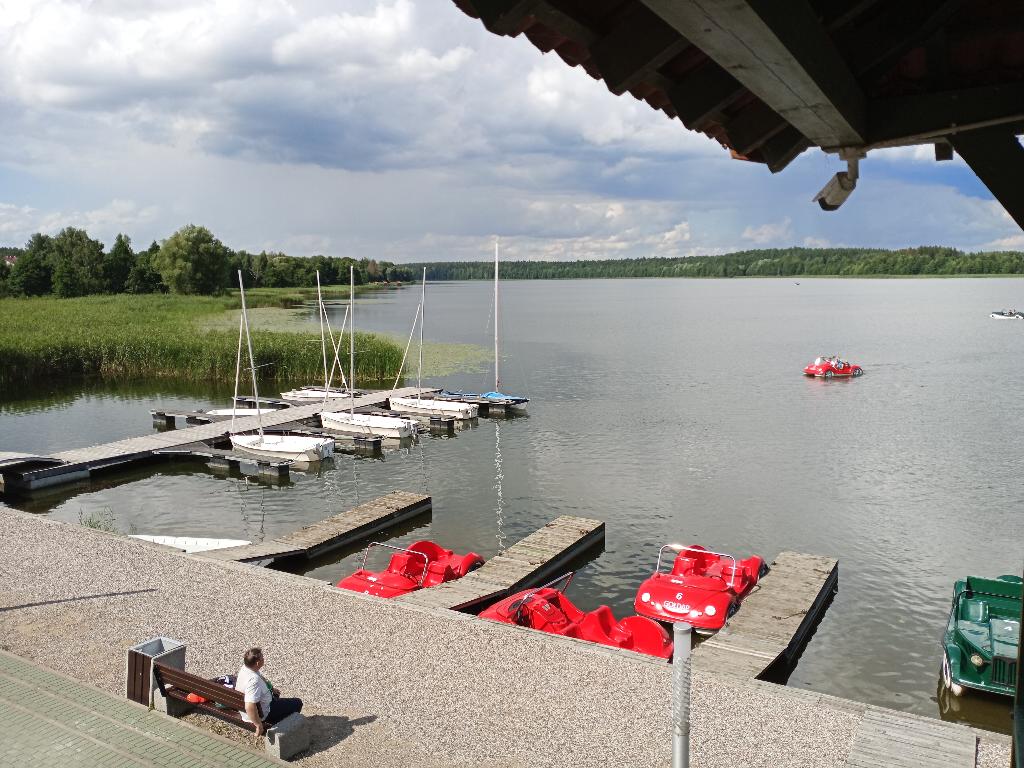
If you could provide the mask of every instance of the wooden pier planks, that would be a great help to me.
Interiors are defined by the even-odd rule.
[[[488,561],[479,569],[456,581],[421,590],[396,598],[398,602],[428,607],[460,610],[470,608],[484,602],[499,599],[518,590],[540,584],[562,574],[573,560],[604,541],[605,527],[601,520],[569,516],[561,516]]]
[[[396,490],[354,508],[267,542],[208,551],[200,554],[214,559],[243,562],[261,561],[300,555],[311,558],[364,539],[378,532],[430,511],[432,502],[431,496]]]
[[[23,472],[15,485],[30,490],[88,477],[90,472],[150,458],[159,450],[174,448],[227,435],[226,422],[215,422],[136,437],[57,453],[50,457],[64,463],[55,466]],[[236,418],[235,431],[253,431],[258,428],[260,417],[265,428],[274,427],[314,416],[323,410],[322,402],[283,409],[258,416]],[[388,391],[380,391],[355,398],[354,407],[371,407],[384,403],[392,393]],[[417,392],[431,393],[439,390],[424,388],[408,387],[395,390],[394,396],[414,397]]]
[[[833,558],[784,551],[773,561],[770,571],[744,601],[738,613],[731,618],[725,630],[700,644],[694,651],[694,663],[697,667],[746,678],[763,676],[773,664],[793,664],[806,645],[838,586],[838,561]]]
[[[890,768],[976,768],[977,738],[968,728],[938,720],[872,706],[868,706],[854,736],[850,753],[845,764],[845,768],[876,768],[881,765]]]

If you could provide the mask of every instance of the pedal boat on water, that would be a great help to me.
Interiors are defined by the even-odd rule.
[[[672,638],[666,630],[655,621],[641,616],[629,616],[617,621],[608,605],[602,605],[593,611],[585,612],[572,603],[564,594],[575,573],[570,572],[541,587],[519,592],[487,608],[478,615],[484,619],[520,626],[667,659],[671,658],[673,650]],[[554,588],[561,582],[561,588]]]
[[[719,631],[768,569],[761,557],[755,555],[740,561],[731,555],[711,551],[699,545],[666,544],[660,548],[654,573],[642,583],[637,591],[634,606],[637,614],[666,623],[687,622],[700,634],[712,634]],[[670,572],[660,571],[666,550],[677,552]]]
[[[459,579],[483,565],[485,560],[478,554],[470,552],[464,555],[459,555],[428,540],[421,540],[403,548],[377,542],[371,543],[364,552],[361,567],[355,572],[337,583],[338,588],[385,598],[391,598]],[[366,569],[366,558],[374,546],[396,551],[384,571],[373,572]]]
[[[1024,319],[1024,313],[1011,309],[1001,310],[994,311],[990,314],[990,318],[994,319],[1009,320],[1019,320]]]
[[[942,682],[956,697],[961,695],[966,687],[996,694],[1014,696],[1016,683],[1018,647],[1021,639],[1022,579],[1016,576],[1006,575],[993,579],[971,576],[955,582],[951,609],[943,641]]]
[[[862,376],[864,372],[861,366],[852,364],[837,357],[818,357],[811,363],[803,369],[804,375],[819,378],[831,379],[835,377],[842,378],[850,378]]]

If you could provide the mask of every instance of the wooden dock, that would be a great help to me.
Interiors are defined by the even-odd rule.
[[[432,508],[431,496],[396,490],[354,508],[267,542],[207,551],[198,554],[212,559],[268,565],[275,560],[296,557],[314,558],[336,549],[350,545],[406,521],[430,513]]]
[[[0,485],[6,493],[12,490],[31,490],[87,478],[93,474],[130,464],[154,459],[160,452],[222,437],[227,434],[227,423],[216,422],[111,442],[54,454],[46,459],[61,462],[52,466],[38,467],[38,461],[21,465],[14,463],[0,468],[4,483]],[[272,428],[313,417],[323,410],[322,402],[282,409],[258,417],[254,416],[235,419],[235,432],[256,431],[261,421],[264,428]],[[373,407],[384,403],[392,393],[387,391],[380,391],[355,398],[355,407]],[[395,390],[394,396],[414,397],[420,390],[414,387]],[[423,394],[436,392],[436,389],[422,389]]]
[[[768,574],[762,578],[723,631],[696,646],[693,655],[695,667],[748,679],[755,678],[784,682],[812,635],[838,588],[838,561],[833,558],[784,551],[776,557]]]
[[[845,763],[845,768],[876,768],[881,765],[893,768],[976,768],[977,737],[967,728],[939,720],[872,706],[867,706],[853,739],[850,753]]]
[[[605,525],[600,520],[569,516],[561,516],[488,561],[479,569],[458,580],[410,593],[395,599],[398,602],[428,607],[469,611],[525,588],[539,585],[564,573],[573,561],[604,543]]]

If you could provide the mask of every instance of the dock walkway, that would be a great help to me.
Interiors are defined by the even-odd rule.
[[[286,763],[266,757],[211,733],[171,719],[146,707],[115,696],[6,652],[0,650],[0,720],[4,729],[3,754],[5,765],[26,767],[59,766],[142,768],[279,768]]]
[[[9,467],[4,474],[15,473],[13,488],[30,490],[88,478],[91,473],[152,458],[159,452],[224,436],[228,433],[225,422],[214,422],[60,452],[47,457],[62,462],[54,466],[37,468],[33,464],[21,473]],[[315,416],[323,410],[322,401],[312,404],[282,409],[259,416],[236,418],[235,432],[255,431],[261,424],[265,429]],[[388,391],[379,391],[355,398],[355,407],[377,406],[386,401],[392,393]],[[438,391],[434,389],[408,387],[395,390],[393,394],[400,397],[414,397],[418,392],[426,393]]]
[[[729,621],[725,630],[705,641],[694,649],[694,666],[745,678],[763,678],[779,672],[784,678],[806,645],[838,587],[838,561],[834,558],[784,551],[776,557],[769,571],[742,604],[740,610]]]
[[[356,507],[267,542],[206,551],[199,554],[216,560],[268,564],[277,559],[299,556],[312,558],[362,540],[376,533],[431,511],[431,496],[397,490]]]
[[[399,602],[427,607],[467,610],[484,603],[500,599],[520,589],[538,585],[563,573],[571,562],[591,549],[604,544],[605,526],[601,520],[570,516],[561,516],[489,560],[479,569],[458,580],[413,592],[395,599]]]

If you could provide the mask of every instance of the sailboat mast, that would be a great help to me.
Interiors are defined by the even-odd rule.
[[[350,321],[349,327],[350,341],[350,374],[349,379],[350,401],[350,413],[354,413],[354,391],[355,385],[354,362],[354,299],[355,295],[354,288],[354,265],[350,265],[350,298],[349,313]]]
[[[319,270],[317,270],[316,275],[318,302],[318,311],[320,323],[324,377],[324,406],[326,407],[328,396],[329,379],[327,367],[326,345],[324,321],[325,309],[322,298],[320,278]]]
[[[495,391],[500,393],[500,378],[499,367],[500,363],[499,346],[499,294],[498,290],[499,272],[499,240],[496,236],[495,241],[494,283],[494,339],[495,361]]]
[[[421,399],[422,383],[423,347],[423,332],[425,312],[425,295],[426,273],[426,267],[424,267],[422,276],[420,314],[419,345],[419,354],[417,384],[417,399]]]
[[[232,416],[229,431],[233,433],[234,427],[238,400],[238,396],[240,373],[241,347],[243,330],[243,316],[240,315],[240,320],[238,342],[236,356],[236,369],[234,395],[232,409]]]
[[[242,271],[238,269],[238,275],[242,309],[242,315],[246,338],[251,369],[254,397],[256,405],[259,434],[262,442],[264,436],[262,424],[260,404],[257,382],[256,370],[249,326],[247,317],[247,313],[242,275]]]

